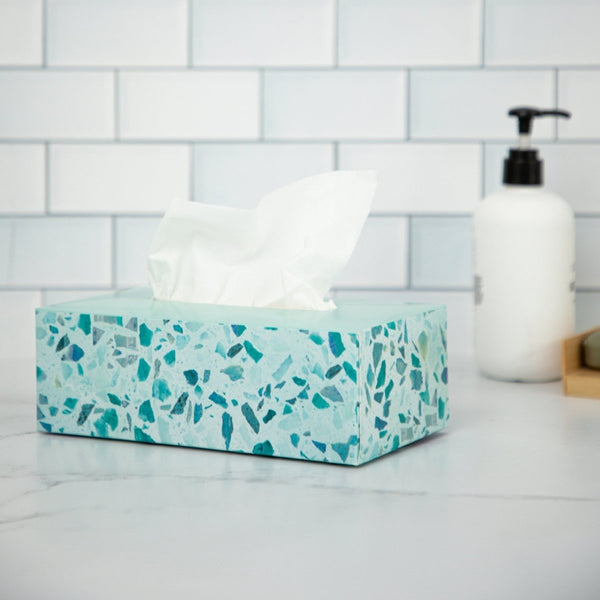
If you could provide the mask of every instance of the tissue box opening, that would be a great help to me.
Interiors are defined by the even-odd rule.
[[[337,310],[329,312],[236,307],[156,301],[147,289],[139,289],[36,309],[38,429],[45,432],[185,446],[353,465],[362,464],[446,427],[448,410],[445,306],[420,304],[379,305],[367,304],[341,304]]]

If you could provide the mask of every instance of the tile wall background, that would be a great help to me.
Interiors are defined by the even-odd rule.
[[[337,283],[336,296],[444,302],[449,306],[451,352],[471,351],[472,210],[483,194],[499,188],[502,157],[514,136],[515,124],[504,115],[510,105],[560,106],[574,111],[571,122],[537,122],[535,135],[546,161],[547,184],[570,201],[577,215],[578,328],[600,323],[600,41],[600,2],[594,0],[109,0],[0,0],[0,330],[12,343],[0,345],[0,353],[25,356],[33,354],[32,314],[35,306],[145,282],[144,258],[155,227],[171,196],[248,208],[270,189],[300,177],[332,169],[375,168],[381,181],[372,212],[351,262]]]

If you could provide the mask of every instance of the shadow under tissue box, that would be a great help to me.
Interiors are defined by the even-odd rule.
[[[143,288],[40,308],[36,310],[37,342],[38,429],[45,432],[174,445],[354,465],[360,465],[444,428],[448,420],[446,336],[446,314],[444,306],[424,304],[377,305],[340,303],[334,311],[291,310],[195,304],[154,300],[149,289]]]

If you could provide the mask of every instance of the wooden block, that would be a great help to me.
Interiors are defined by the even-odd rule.
[[[588,335],[596,331],[600,331],[600,327],[597,327],[563,340],[562,355],[563,390],[565,395],[595,398],[600,398],[600,370],[590,369],[583,366],[582,353],[582,342]]]

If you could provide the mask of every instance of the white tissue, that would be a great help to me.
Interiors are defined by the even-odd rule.
[[[155,234],[148,256],[148,274],[154,297],[163,300],[274,308],[328,310],[335,308],[333,301],[324,299],[330,287],[349,259],[370,209],[376,185],[374,172],[336,171],[302,179],[272,192],[262,198],[255,209],[250,210],[175,200],[168,209]]]

